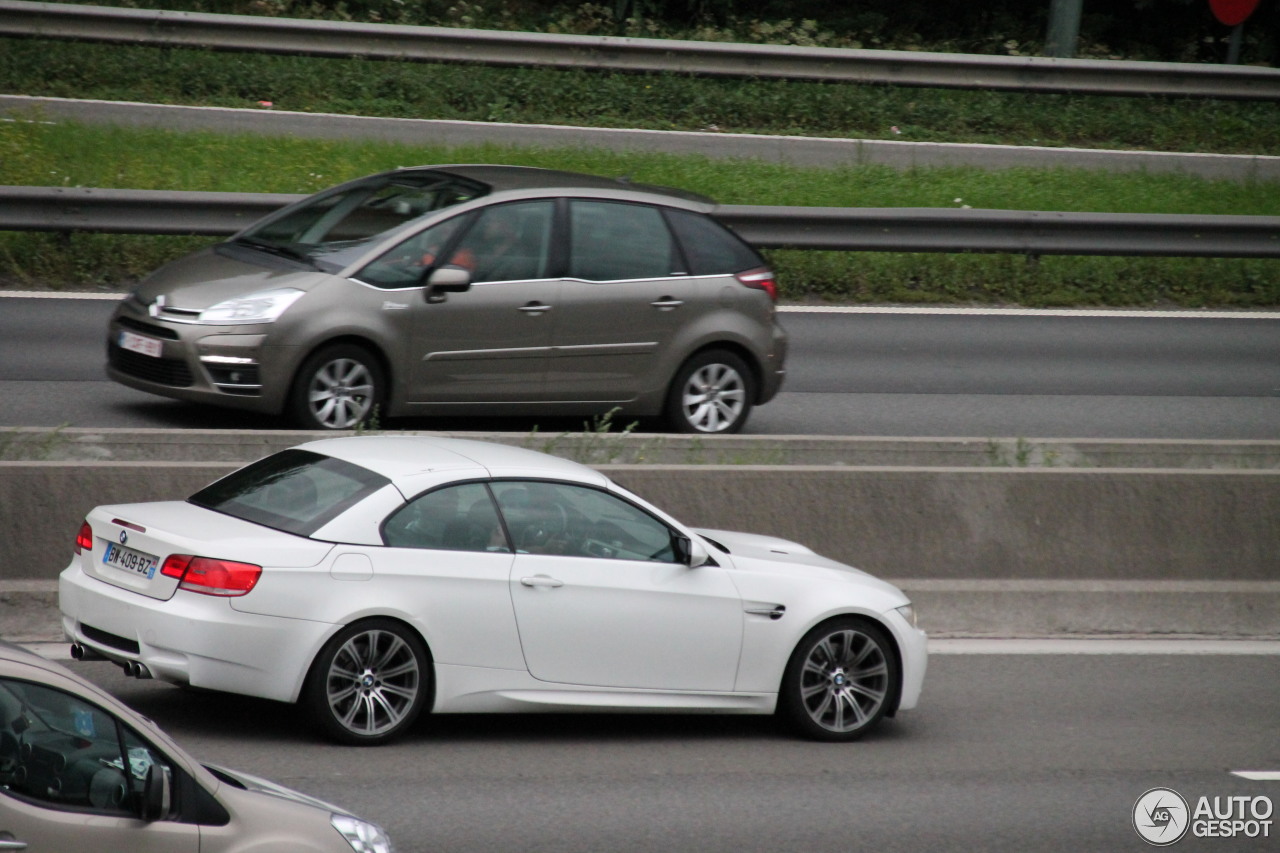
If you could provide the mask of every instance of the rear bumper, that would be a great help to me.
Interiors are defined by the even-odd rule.
[[[179,590],[170,600],[160,601],[110,585],[84,574],[77,558],[59,576],[59,601],[64,632],[69,639],[115,662],[140,662],[157,678],[170,682],[288,702],[296,700],[314,653],[339,626],[321,622],[248,614],[233,609],[228,599]]]

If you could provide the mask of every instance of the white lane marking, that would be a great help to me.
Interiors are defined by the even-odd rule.
[[[996,308],[967,307],[810,305],[780,305],[777,310],[781,313],[807,314],[850,314],[998,316],[1114,318],[1171,319],[1280,319],[1280,311],[1143,310]],[[127,297],[125,293],[66,292],[60,291],[14,291],[0,290],[0,297],[61,299],[118,300]]]
[[[1233,775],[1253,781],[1280,781],[1280,771],[1231,771]]]
[[[929,654],[956,655],[973,654],[1002,655],[1280,655],[1280,640],[1187,639],[1107,638],[984,639],[959,638],[951,639],[931,639],[928,644]]]

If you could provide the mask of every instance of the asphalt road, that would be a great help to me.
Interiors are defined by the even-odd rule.
[[[754,434],[1067,438],[1280,439],[1280,315],[1228,317],[971,313],[783,313],[782,320],[793,341],[784,393],[755,412],[745,431]],[[165,400],[113,384],[103,377],[103,331],[113,303],[102,300],[0,298],[0,426],[280,428],[278,420]],[[529,430],[536,422],[530,419],[452,419],[389,421],[386,426],[421,429]],[[581,430],[582,418],[543,420],[541,430]]]
[[[983,654],[933,654],[922,703],[856,745],[827,745],[793,739],[767,717],[517,715],[425,718],[406,738],[389,747],[366,749],[331,746],[313,739],[292,706],[126,679],[109,663],[69,663],[153,719],[201,759],[256,773],[347,807],[387,828],[401,851],[467,853],[673,853],[967,851],[1061,853],[1150,850],[1130,824],[1134,803],[1149,788],[1170,787],[1194,804],[1199,797],[1262,796],[1280,802],[1280,781],[1249,781],[1231,771],[1280,770],[1280,656]],[[1280,851],[1280,815],[1275,815],[1269,839],[1182,839],[1176,851]]]

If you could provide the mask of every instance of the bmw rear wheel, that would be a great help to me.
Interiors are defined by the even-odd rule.
[[[854,741],[879,723],[898,689],[900,670],[890,639],[883,629],[865,618],[841,617],[817,626],[805,635],[792,654],[785,672],[778,707],[800,733],[813,739],[831,741]]]
[[[383,743],[401,734],[414,722],[427,700],[431,682],[430,660],[420,639],[407,628],[391,620],[378,619],[356,623],[342,630],[324,647],[313,665],[304,699],[310,712],[323,731],[338,742],[356,745],[374,745]]]
[[[674,431],[682,433],[727,434],[738,432],[746,421],[755,400],[754,380],[750,370],[739,356],[724,350],[711,350],[694,355],[678,371],[668,393],[666,414],[669,425]]]
[[[383,372],[377,360],[365,348],[352,344],[339,344],[319,350],[305,361],[296,378],[290,400],[290,412],[294,420],[304,429],[347,430],[365,424],[376,414],[385,392]]]

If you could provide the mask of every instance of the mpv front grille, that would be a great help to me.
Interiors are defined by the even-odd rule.
[[[178,359],[157,358],[125,350],[113,342],[108,345],[108,361],[111,366],[122,373],[142,380],[173,387],[188,387],[194,384],[193,376],[185,361]]]
[[[81,623],[80,628],[82,634],[87,638],[97,643],[125,652],[136,654],[140,653],[140,646],[136,641]]]
[[[175,331],[164,327],[152,325],[128,316],[121,316],[116,318],[116,322],[121,326],[136,332],[158,338],[170,340],[179,340],[179,335]]]

